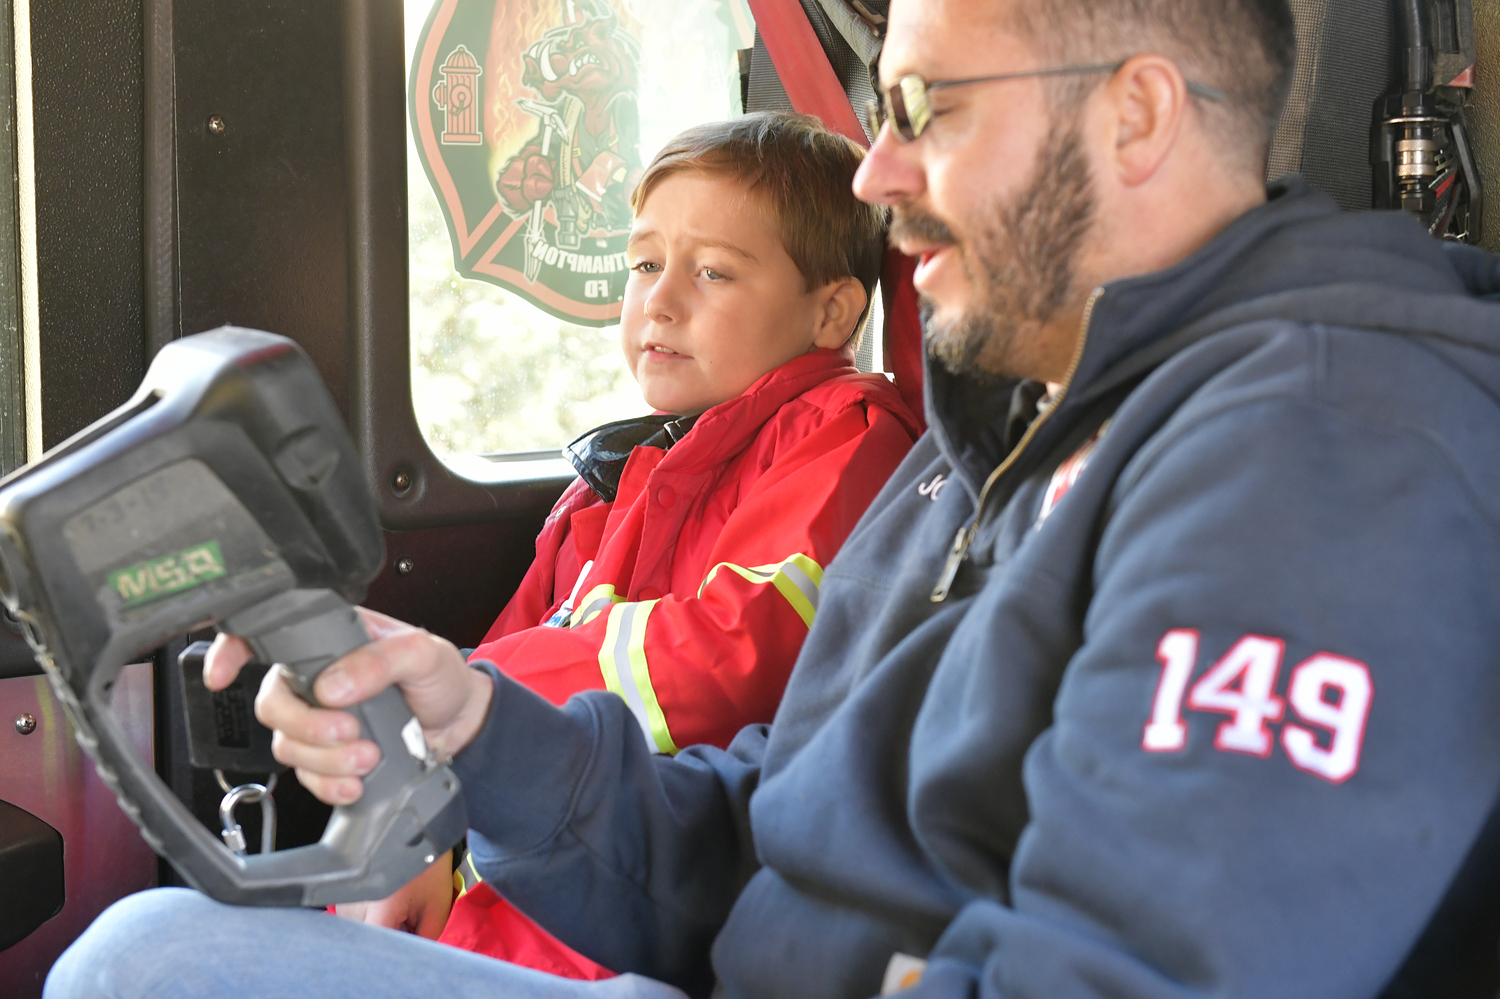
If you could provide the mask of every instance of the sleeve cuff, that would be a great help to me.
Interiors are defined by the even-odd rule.
[[[558,708],[498,671],[490,662],[476,661],[470,666],[488,673],[495,686],[488,715],[474,739],[452,759],[451,768],[462,784],[471,827],[501,848],[518,851],[533,849],[556,835],[568,820],[576,786],[585,774],[598,733],[585,706],[574,704]]]

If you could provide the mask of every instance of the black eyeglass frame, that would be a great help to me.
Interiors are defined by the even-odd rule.
[[[1128,59],[1117,62],[1053,68],[950,80],[927,81],[918,74],[908,74],[898,79],[894,87],[880,89],[880,100],[867,102],[867,121],[873,138],[877,138],[885,121],[891,121],[894,133],[904,142],[913,141],[924,132],[931,116],[926,97],[927,92],[938,89],[981,83],[1098,72],[1114,73],[1126,64]],[[1227,96],[1219,90],[1188,79],[1186,89],[1195,96],[1218,103],[1226,102]]]

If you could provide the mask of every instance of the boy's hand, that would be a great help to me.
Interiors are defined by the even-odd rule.
[[[436,940],[445,926],[452,908],[454,885],[451,850],[405,886],[389,897],[380,901],[338,904],[334,908],[340,917],[377,926],[402,930]]]
[[[484,723],[494,689],[488,675],[470,668],[452,644],[425,631],[360,607],[358,611],[373,641],[331,665],[317,679],[313,692],[324,708],[313,708],[292,693],[276,669],[268,672],[256,700],[256,717],[273,730],[272,753],[278,761],[296,768],[299,781],[318,798],[331,805],[351,804],[362,794],[361,776],[370,772],[380,759],[378,746],[360,738],[358,722],[349,712],[327,709],[347,707],[368,699],[395,683],[421,725],[429,747],[441,757],[452,757],[472,740]],[[204,683],[211,691],[225,688],[252,654],[244,641],[221,634],[215,640],[204,660]]]

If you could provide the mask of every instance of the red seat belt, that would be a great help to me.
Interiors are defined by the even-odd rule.
[[[903,400],[924,430],[926,426],[923,393],[924,372],[923,367],[924,347],[917,292],[912,282],[916,261],[894,249],[888,249],[882,270],[881,287],[886,320],[884,352],[886,370],[893,375],[895,385]]]
[[[798,112],[817,116],[830,128],[868,148],[869,140],[799,0],[748,0],[758,30],[788,98]],[[911,281],[916,262],[894,250],[888,250],[882,273],[882,287],[886,321],[885,344],[886,370],[892,374],[899,393],[919,422],[925,426],[922,390],[922,336],[916,291]]]

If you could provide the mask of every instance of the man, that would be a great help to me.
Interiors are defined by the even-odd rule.
[[[372,618],[380,639],[320,678],[322,703],[345,706],[395,681],[465,782],[478,866],[515,904],[593,960],[706,995],[859,996],[902,989],[929,997],[1494,995],[1497,798],[1500,787],[1500,630],[1491,625],[1500,596],[1500,361],[1494,348],[1496,263],[1476,251],[1447,251],[1403,215],[1345,215],[1295,180],[1264,196],[1258,176],[1292,63],[1292,23],[1284,0],[895,0],[880,74],[893,99],[855,190],[895,207],[897,242],[921,258],[917,281],[930,306],[929,432],[824,574],[820,608],[773,727],[745,730],[729,748],[649,757],[622,701],[584,694],[559,711],[420,632]],[[324,929],[310,913],[234,911],[181,892],[140,896],[115,908],[58,966],[48,995],[211,995],[209,967],[229,994],[423,995],[435,975],[456,995],[670,994],[644,977],[584,985],[478,968],[412,937]],[[339,712],[310,710],[273,685],[260,706],[285,760],[327,801],[350,801],[374,759]],[[243,957],[206,951],[203,923],[250,944]],[[215,684],[236,670],[244,649],[222,644],[209,667]]]

